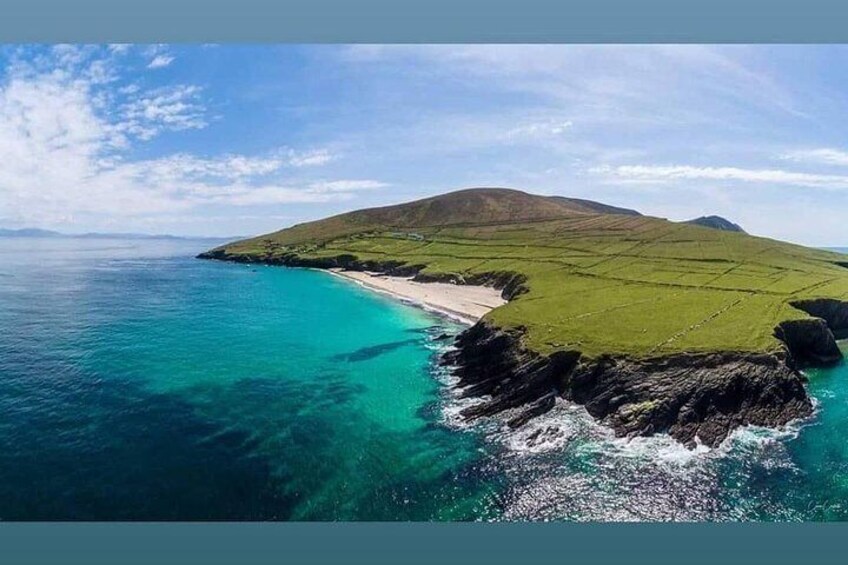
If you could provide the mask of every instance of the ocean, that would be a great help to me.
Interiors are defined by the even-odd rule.
[[[565,403],[522,429],[507,432],[502,419],[466,424],[457,415],[467,402],[450,389],[451,376],[435,362],[462,326],[322,272],[196,260],[193,255],[214,244],[208,241],[0,238],[0,520],[835,520],[848,519],[848,371],[848,366],[810,372],[809,389],[817,404],[815,417],[782,430],[743,429],[719,448],[688,450],[666,437],[618,439],[579,408]]]

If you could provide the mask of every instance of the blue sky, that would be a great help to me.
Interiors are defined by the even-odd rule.
[[[127,231],[189,235],[235,235],[261,233],[346,210],[399,202],[469,186],[508,186],[539,193],[589,198],[676,220],[708,214],[722,214],[756,234],[812,245],[848,245],[848,51],[842,46],[572,46],[556,45],[366,46],[78,45],[24,46],[0,46],[0,227],[42,227],[70,232]]]

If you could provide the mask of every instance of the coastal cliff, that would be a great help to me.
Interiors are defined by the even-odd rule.
[[[491,416],[514,408],[518,413],[509,420],[509,426],[517,427],[552,408],[557,396],[584,406],[590,415],[613,429],[618,436],[647,436],[666,432],[689,448],[699,442],[711,447],[717,446],[737,427],[749,424],[776,427],[812,414],[812,403],[804,390],[804,376],[789,365],[784,355],[731,353],[683,354],[640,360],[609,356],[584,360],[579,352],[558,352],[549,356],[541,356],[521,347],[521,330],[503,331],[481,321],[458,337],[455,350],[444,355],[442,364],[453,366],[463,397],[481,397],[481,402],[465,409],[463,416],[469,419]]]
[[[522,346],[523,328],[503,330],[481,321],[458,336],[455,349],[445,354],[440,363],[452,367],[463,397],[481,398],[481,402],[465,409],[461,415],[470,420],[495,415],[508,410],[518,412],[508,420],[509,427],[518,427],[553,408],[556,396],[583,405],[591,416],[613,429],[617,436],[649,436],[659,433],[667,433],[691,449],[699,443],[715,448],[736,428],[746,425],[777,427],[811,415],[813,407],[804,387],[806,379],[799,369],[832,365],[844,358],[835,339],[848,333],[848,302],[831,299],[812,299],[793,302],[793,306],[815,317],[782,322],[775,329],[775,336],[784,343],[784,351],[772,353],[723,352],[695,354],[677,354],[645,359],[633,359],[608,355],[586,360],[579,351],[559,351],[545,357]]]

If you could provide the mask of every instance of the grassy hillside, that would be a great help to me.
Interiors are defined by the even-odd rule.
[[[721,351],[773,351],[781,347],[772,330],[781,321],[809,317],[789,304],[798,298],[848,298],[848,269],[839,264],[846,256],[738,233],[676,223],[584,201],[535,196],[505,189],[481,189],[456,192],[403,205],[353,212],[224,246],[225,253],[260,260],[292,252],[307,259],[351,254],[362,260],[393,260],[426,265],[425,273],[466,275],[508,270],[526,275],[529,291],[490,313],[486,319],[501,327],[525,327],[527,347],[543,353],[573,348],[590,357],[608,353],[640,357],[682,352]]]

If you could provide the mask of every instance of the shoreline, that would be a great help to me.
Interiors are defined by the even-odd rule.
[[[357,284],[371,291],[386,295],[405,303],[446,317],[450,319],[470,326],[475,324],[488,312],[506,303],[499,290],[488,286],[466,285],[438,282],[418,282],[409,277],[392,276],[364,271],[348,271],[336,268],[322,270],[338,277]]]

